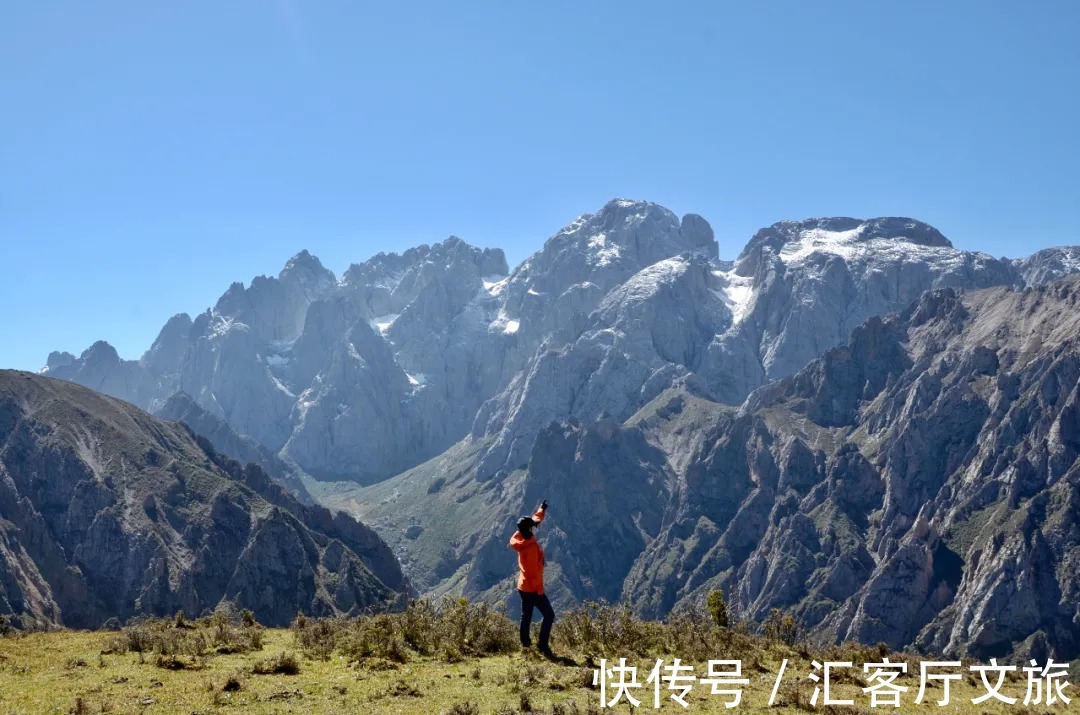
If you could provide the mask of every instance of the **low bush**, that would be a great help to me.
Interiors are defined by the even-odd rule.
[[[258,675],[266,675],[270,674],[279,675],[298,675],[301,671],[299,659],[292,653],[283,652],[273,658],[261,660],[255,663],[252,668],[252,673]]]
[[[651,621],[644,621],[635,617],[628,606],[614,606],[602,601],[588,601],[558,620],[555,625],[554,636],[558,643],[575,650],[581,651],[588,655],[620,657],[642,656],[662,650],[665,637],[663,623]]]
[[[438,607],[426,599],[413,602],[403,612],[372,615],[351,619],[317,619],[298,616],[292,627],[298,647],[309,657],[326,659],[336,651],[355,661],[380,660],[405,663],[414,655],[439,657],[451,663],[467,656],[479,656],[513,652],[519,649],[516,626],[501,612],[487,604],[474,604],[459,598],[446,598]]]
[[[142,619],[123,628],[109,643],[109,651],[119,653],[150,653],[167,656],[186,656],[201,657],[211,654],[244,653],[261,650],[263,643],[263,628],[256,623],[234,625],[226,613],[221,612],[193,621],[186,620],[181,611],[176,617],[168,619]]]

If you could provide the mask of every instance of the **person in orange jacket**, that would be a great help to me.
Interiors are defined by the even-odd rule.
[[[545,563],[544,552],[532,531],[545,519],[548,503],[544,500],[532,517],[525,516],[518,520],[517,529],[510,540],[509,546],[517,552],[519,573],[517,583],[517,589],[521,599],[520,641],[523,647],[527,648],[531,646],[530,628],[534,609],[539,610],[543,617],[539,637],[539,651],[547,657],[554,657],[549,645],[550,635],[555,617],[550,601],[544,592],[543,581],[543,574]]]

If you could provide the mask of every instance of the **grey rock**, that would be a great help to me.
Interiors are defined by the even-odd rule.
[[[246,435],[239,434],[226,422],[200,406],[193,398],[181,392],[171,396],[154,415],[165,420],[183,422],[196,434],[210,441],[216,451],[242,463],[255,463],[286,488],[300,501],[307,504],[314,503],[295,468],[276,454]]]
[[[68,382],[12,371],[0,371],[0,544],[0,612],[76,628],[96,628],[111,620],[144,614],[199,613],[225,602],[251,610],[267,625],[286,625],[297,612],[331,615],[387,606],[409,589],[391,552],[375,533],[346,516],[297,502],[254,463],[243,466],[223,455],[181,423],[160,421],[132,406]]]
[[[491,600],[507,599],[505,525],[545,489],[563,491],[574,525],[552,521],[552,593],[561,605],[586,597],[620,597],[652,617],[695,602],[714,586],[725,587],[736,613],[759,620],[775,607],[788,608],[824,640],[877,639],[958,653],[1074,652],[1075,586],[1066,575],[1068,527],[1045,525],[1074,497],[1059,491],[1073,469],[1072,354],[1046,317],[1072,327],[1065,310],[1073,283],[1055,283],[1080,269],[1080,248],[1054,248],[1017,261],[958,250],[935,228],[908,218],[827,218],[780,222],[757,233],[735,261],[719,261],[713,229],[696,214],[679,217],[656,204],[619,199],[568,224],[511,273],[501,251],[475,248],[456,238],[351,265],[339,282],[305,251],[275,277],[232,286],[212,309],[190,321],[174,317],[140,362],[123,361],[104,343],[77,357],[53,353],[44,371],[155,409],[179,389],[188,392],[224,452],[244,454],[222,425],[322,480],[347,480],[322,496],[373,521],[399,551],[417,585],[436,596],[454,589]],[[594,529],[604,528],[629,556],[596,563],[580,549]],[[286,518],[265,527],[275,540],[306,543]],[[985,526],[1002,540],[981,556],[970,546]],[[311,584],[300,568],[290,587],[305,595]],[[336,604],[359,598],[348,587],[334,586]],[[159,554],[161,544],[146,538],[130,548]],[[1008,521],[1032,508],[1029,528]],[[1041,564],[1037,575],[1018,566],[1027,558]],[[334,551],[328,561],[347,570],[348,559]]]
[[[381,254],[349,268],[340,282],[305,250],[290,260],[278,275],[232,285],[212,309],[190,321],[184,314],[173,317],[140,362],[123,361],[101,343],[77,359],[52,355],[45,374],[73,380],[156,412],[177,391],[187,392],[204,410],[319,478],[367,483],[390,477],[437,455],[463,440],[484,450],[474,475],[484,480],[527,463],[537,433],[555,419],[593,419],[602,412],[623,420],[671,385],[689,380],[713,399],[737,405],[756,387],[791,374],[829,348],[839,345],[867,318],[902,309],[925,290],[940,287],[1022,286],[1052,279],[1080,267],[1073,249],[1051,249],[1017,262],[957,250],[935,228],[907,218],[832,218],[778,223],[757,233],[735,262],[719,261],[712,227],[695,213],[680,218],[654,203],[617,199],[567,225],[510,274],[503,253],[496,249],[478,249],[455,237],[398,254]],[[362,368],[348,369],[360,322],[372,328],[361,340]]]
[[[712,588],[724,588],[735,616],[762,621],[774,607],[792,612],[814,637],[831,643],[854,640],[976,658],[1045,655],[1068,661],[1080,654],[1076,600],[1080,587],[1075,555],[1080,533],[1074,526],[1080,459],[1080,277],[1033,289],[929,290],[901,313],[865,321],[846,341],[792,376],[757,388],[738,409],[716,402],[688,375],[628,417],[570,418],[539,427],[525,466],[501,471],[490,481],[472,481],[484,451],[460,451],[373,488],[363,510],[410,559],[409,568],[425,590],[436,594],[450,582],[467,595],[512,604],[512,558],[503,544],[517,515],[547,497],[553,505],[541,535],[551,555],[547,587],[560,608],[597,596],[630,604],[639,614],[654,617],[701,602]],[[444,530],[407,537],[408,547],[393,533],[396,523],[424,523],[435,508],[459,536],[447,550]],[[443,560],[425,560],[420,553],[444,548]],[[550,370],[553,386],[573,370]]]

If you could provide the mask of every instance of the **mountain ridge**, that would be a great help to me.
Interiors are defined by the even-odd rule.
[[[1080,251],[1050,248],[1018,261],[959,251],[935,228],[909,218],[824,218],[779,222],[756,233],[734,262],[721,261],[709,222],[692,213],[680,218],[655,203],[617,199],[572,221],[511,272],[500,249],[478,249],[457,238],[396,253],[383,253],[349,267],[339,280],[306,250],[293,257],[276,277],[232,284],[212,309],[191,320],[181,313],[170,320],[140,361],[122,361],[107,344],[96,344],[80,357],[51,353],[44,374],[70,379],[157,412],[174,392],[185,391],[203,408],[274,452],[284,450],[311,476],[368,482],[392,476],[437,454],[459,440],[493,436],[487,423],[523,410],[536,412],[534,423],[565,416],[566,408],[512,404],[525,398],[515,380],[536,370],[550,350],[568,350],[593,385],[592,370],[626,349],[604,344],[603,332],[616,331],[611,316],[590,328],[590,314],[637,274],[683,254],[712,264],[711,272],[676,300],[709,304],[715,295],[723,305],[703,311],[675,306],[650,308],[658,322],[665,310],[692,315],[699,332],[667,336],[653,330],[655,346],[674,338],[682,346],[650,356],[639,386],[602,387],[596,411],[629,411],[691,372],[718,399],[735,405],[761,383],[788,375],[842,339],[867,316],[901,308],[923,290],[942,285],[970,287],[1052,280],[1080,268]],[[526,458],[535,429],[498,435],[480,468],[489,476],[519,465]],[[364,431],[375,420],[391,426],[381,435]],[[568,395],[584,386],[567,385]]]
[[[332,615],[388,606],[409,587],[393,554],[374,532],[347,516],[300,503],[255,464],[242,465],[222,455],[182,423],[161,421],[129,404],[68,382],[24,372],[0,370],[0,532],[0,612],[26,615],[49,624],[92,629],[115,617],[122,620],[138,615],[199,614],[226,601],[251,610],[265,623],[287,625],[299,610]]]
[[[56,357],[49,373],[119,391],[156,405],[179,387],[212,419],[295,468],[316,501],[362,517],[392,545],[411,581],[424,593],[470,595],[498,602],[511,597],[505,543],[506,520],[553,490],[578,495],[565,508],[575,525],[549,533],[551,593],[557,603],[620,595],[644,615],[661,616],[719,584],[746,617],[761,618],[773,607],[791,608],[820,638],[884,638],[881,595],[854,588],[859,578],[891,579],[874,571],[881,558],[910,569],[938,560],[921,578],[940,590],[933,605],[918,593],[926,613],[954,602],[975,602],[955,579],[963,549],[909,533],[906,563],[892,546],[917,523],[916,514],[878,515],[899,533],[886,537],[870,522],[887,468],[937,474],[953,463],[918,450],[941,436],[922,432],[920,415],[880,412],[874,425],[891,420],[911,455],[867,457],[849,443],[873,396],[881,400],[921,360],[911,356],[899,333],[933,324],[941,335],[929,344],[946,350],[950,326],[965,326],[964,296],[1038,294],[1080,270],[1080,247],[1057,247],[1014,260],[958,249],[935,228],[909,218],[825,218],[780,222],[757,232],[734,261],[721,261],[713,231],[701,216],[676,214],[653,203],[616,200],[571,222],[511,271],[502,254],[454,239],[354,265],[334,284],[310,254],[297,261],[309,279],[266,279],[228,291],[229,299],[193,320],[186,341],[172,339],[187,323],[179,317],[153,357],[175,372]],[[1073,635],[1027,626],[1015,617],[1009,636],[943,636],[944,623],[894,605],[896,638],[969,652],[1072,648]],[[984,398],[957,391],[943,407],[920,396],[919,409],[934,410],[942,434],[959,438],[985,422]],[[598,534],[626,554],[599,561],[582,556]],[[993,363],[982,349],[964,359],[974,381]],[[782,390],[809,390],[794,411]],[[793,581],[769,564],[787,562],[803,581]],[[816,489],[825,497],[807,512],[798,506]],[[981,624],[957,615],[954,625],[973,634]],[[837,356],[861,355],[855,367]],[[610,482],[622,474],[634,488]],[[1000,571],[979,577],[985,587]],[[1037,340],[1023,349],[1039,354]]]
[[[512,603],[512,558],[503,545],[515,515],[541,497],[553,500],[543,539],[550,563],[546,589],[560,606],[592,598],[628,603],[641,616],[656,617],[700,601],[714,588],[723,588],[733,615],[762,621],[774,607],[791,612],[816,639],[830,643],[852,640],[979,658],[1011,656],[1074,660],[1080,653],[1080,561],[1080,323],[1080,275],[1046,286],[1021,290],[999,287],[961,293],[948,288],[927,292],[902,313],[870,318],[844,343],[790,377],[758,388],[742,406],[721,405],[695,393],[692,383],[670,388],[627,420],[559,421],[541,429],[527,466],[494,483],[478,482],[452,468],[469,457],[440,458],[397,478],[350,493],[322,492],[325,502],[345,505],[384,532],[422,589]],[[449,522],[428,533],[437,516]],[[431,547],[456,535],[440,553]]]

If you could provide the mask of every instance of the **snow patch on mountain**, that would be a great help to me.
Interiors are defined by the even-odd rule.
[[[598,233],[589,240],[587,245],[592,251],[590,255],[591,261],[596,265],[601,266],[605,266],[618,259],[621,255],[621,251],[618,245],[613,243],[609,244],[605,233]]]
[[[268,370],[267,373],[275,388],[286,395],[291,398],[295,398],[294,393],[277,377]]]
[[[376,317],[369,321],[370,327],[381,334],[385,335],[386,333],[393,324],[400,316],[400,314],[388,314]]]
[[[716,270],[712,272],[715,277],[721,280],[722,289],[712,289],[712,293],[722,300],[731,312],[733,317],[733,324],[737,324],[747,315],[752,305],[754,295],[752,278],[737,275],[733,270],[725,271]]]
[[[520,328],[520,318],[510,318],[505,309],[500,309],[495,319],[491,321],[488,327],[489,332],[509,334],[517,333]]]
[[[784,264],[790,268],[801,267],[817,255],[836,256],[847,262],[863,261],[908,263],[915,262],[924,262],[933,264],[943,269],[951,269],[963,265],[967,255],[979,255],[957,249],[949,245],[928,245],[923,241],[903,235],[878,236],[874,234],[872,222],[864,222],[850,229],[838,230],[815,226],[798,231],[794,239],[785,241],[776,254]]]
[[[780,252],[780,257],[786,263],[794,264],[803,262],[806,258],[815,253],[828,253],[840,256],[846,260],[853,258],[857,251],[857,243],[863,231],[863,225],[854,229],[845,231],[832,231],[816,228],[803,231],[798,241],[785,244]]]
[[[215,311],[212,316],[210,325],[208,330],[207,337],[213,340],[220,338],[227,334],[233,327],[237,323],[233,319],[220,314]]]
[[[623,286],[612,292],[613,299],[623,300],[622,296],[640,299],[653,295],[664,285],[675,281],[686,270],[687,262],[683,257],[677,257],[660,261],[643,269],[627,280]]]
[[[481,280],[485,291],[494,297],[498,297],[502,293],[506,286],[509,279],[509,276],[484,276]]]

